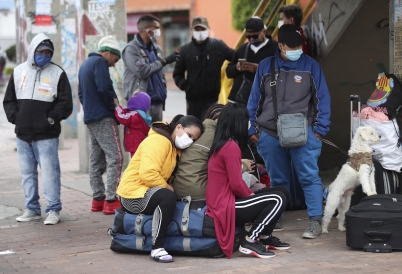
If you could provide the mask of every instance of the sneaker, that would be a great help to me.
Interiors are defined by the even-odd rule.
[[[15,221],[21,222],[38,221],[42,218],[41,216],[32,211],[28,209],[25,209],[23,214],[15,219],[17,220]]]
[[[107,215],[114,214],[116,209],[119,209],[121,207],[119,199],[116,198],[114,202],[109,202],[106,200],[104,201],[103,214]]]
[[[94,199],[93,198],[91,210],[93,212],[98,212],[103,211],[104,206],[105,198],[99,201]]]
[[[255,256],[259,258],[271,258],[275,256],[275,253],[266,249],[266,248],[260,241],[256,241],[253,243],[249,242],[245,239],[243,239],[241,244],[239,248],[239,251],[244,254],[250,254]]]
[[[283,226],[282,222],[277,222],[275,225],[275,227],[273,231],[277,232],[282,231],[283,231]]]
[[[59,221],[59,213],[54,211],[50,211],[47,213],[47,217],[44,222],[45,225],[54,225],[58,223]]]
[[[271,236],[265,239],[260,239],[261,244],[265,245],[267,249],[278,250],[286,250],[290,248],[290,245],[287,243],[282,242],[279,238],[276,237],[271,235]]]
[[[310,221],[308,228],[305,231],[302,235],[303,238],[312,239],[316,238],[321,235],[322,231],[322,229],[321,224],[317,221]]]

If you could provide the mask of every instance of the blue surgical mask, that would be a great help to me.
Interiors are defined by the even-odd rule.
[[[46,65],[51,61],[52,57],[53,56],[45,55],[46,54],[35,53],[34,58],[35,63],[38,67],[42,67]]]
[[[286,50],[285,53],[286,58],[290,60],[291,61],[297,61],[300,57],[303,52],[302,49],[298,49],[300,50]]]

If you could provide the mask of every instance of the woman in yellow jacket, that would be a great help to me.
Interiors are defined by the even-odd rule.
[[[126,212],[138,214],[154,215],[153,222],[153,226],[156,225],[155,234],[152,239],[152,245],[151,258],[159,262],[172,262],[173,258],[164,249],[164,237],[168,226],[173,216],[176,204],[176,198],[173,187],[167,183],[175,169],[176,165],[176,160],[179,155],[180,149],[184,149],[188,147],[202,134],[203,128],[201,121],[193,116],[176,115],[170,124],[160,122],[153,123],[147,138],[142,141],[124,173],[121,181],[118,187],[117,193],[120,197],[122,207]]]

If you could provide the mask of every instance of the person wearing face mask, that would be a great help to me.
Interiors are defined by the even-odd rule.
[[[295,4],[293,4],[289,5],[281,6],[278,11],[279,15],[278,28],[285,24],[291,24],[296,25],[299,29],[301,35],[304,42],[303,46],[302,44],[302,49],[304,54],[310,55],[310,51],[309,46],[308,39],[305,37],[303,29],[301,28],[301,24],[303,17],[303,11],[299,6]]]
[[[161,34],[160,27],[160,22],[158,18],[150,15],[144,15],[138,19],[137,27],[139,31],[123,50],[122,55],[125,67],[123,85],[124,99],[129,100],[136,90],[146,91],[151,98],[151,106],[147,113],[152,117],[152,121],[162,121],[165,101],[167,96],[166,83],[164,72],[164,67],[169,64],[176,62],[179,58],[178,52],[174,52],[168,56],[164,58],[160,47],[156,44]]]
[[[239,90],[243,83],[244,77],[249,81],[253,82],[259,62],[268,57],[273,56],[277,47],[277,42],[271,38],[265,36],[266,30],[263,21],[258,17],[252,17],[247,21],[245,26],[246,32],[246,37],[249,42],[242,45],[235,53],[231,62],[226,69],[227,78],[233,78],[234,82],[228,99],[232,102],[238,102],[246,105],[248,100],[248,96],[244,98],[236,98]],[[241,61],[247,57],[245,61]]]
[[[285,23],[278,31],[278,48],[274,56],[260,62],[247,106],[249,111],[251,126],[248,133],[250,138],[257,146],[258,151],[264,160],[269,175],[271,179],[271,186],[286,186],[289,190],[289,185],[291,173],[291,162],[293,163],[294,169],[303,190],[310,222],[308,227],[303,234],[303,238],[312,239],[318,237],[321,233],[322,199],[322,183],[319,174],[317,162],[321,152],[322,141],[320,139],[329,132],[331,110],[330,105],[330,96],[323,72],[319,64],[312,58],[302,52],[303,39],[297,26]],[[276,82],[277,114],[284,114],[305,113],[308,120],[308,136],[306,145],[293,148],[282,148],[279,142],[273,102],[272,87]],[[274,60],[276,79],[271,79],[271,60]]]
[[[180,157],[180,151],[190,146],[193,142],[199,138],[203,131],[203,126],[200,120],[193,116],[176,115],[173,119],[170,124],[159,122],[153,123],[148,136],[139,146],[124,173],[118,188],[117,193],[120,197],[122,208],[125,212],[136,214],[154,215],[153,220],[161,220],[152,224],[155,228],[156,233],[152,238],[152,245],[151,258],[158,262],[173,262],[173,257],[164,250],[164,243],[165,233],[174,213],[177,199],[172,186],[168,183],[175,171],[178,158]]]
[[[72,93],[68,78],[64,70],[59,66],[51,62],[54,51],[53,42],[45,34],[41,33],[33,38],[29,47],[27,60],[15,68],[10,79],[4,96],[3,105],[8,121],[15,125],[16,141],[20,171],[25,198],[25,210],[23,214],[15,219],[20,222],[38,221],[42,219],[41,214],[41,206],[39,202],[38,173],[37,169],[39,163],[42,175],[42,187],[43,195],[48,202],[45,211],[47,217],[43,224],[52,225],[59,223],[59,213],[63,207],[60,198],[61,187],[59,159],[58,155],[59,137],[61,130],[60,122],[69,117],[73,110]]]
[[[204,118],[205,114],[209,107],[217,102],[220,91],[221,72],[221,68],[225,60],[231,61],[235,50],[228,47],[222,40],[209,37],[209,24],[205,17],[200,16],[194,18],[192,22],[192,41],[182,46],[180,50],[180,59],[176,63],[173,76],[176,86],[186,92],[187,110],[187,114],[195,116],[200,119]]]
[[[98,53],[94,52],[90,53],[79,69],[78,78],[79,81],[78,90],[79,99],[83,107],[83,111],[84,115],[83,119],[88,128],[90,137],[89,146],[89,170],[90,184],[93,192],[93,196],[91,212],[102,212],[105,214],[114,214],[114,210],[120,207],[119,201],[116,197],[116,189],[120,179],[123,157],[120,148],[118,125],[116,118],[114,114],[115,104],[117,98],[109,72],[109,67],[113,67],[121,58],[121,51],[118,41],[112,36],[106,36],[101,39],[98,44]],[[106,169],[107,175],[106,185],[103,181],[102,176]]]

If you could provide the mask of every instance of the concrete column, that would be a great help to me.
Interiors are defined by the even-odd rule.
[[[76,71],[79,71],[79,67],[87,57],[90,52],[97,52],[97,42],[103,37],[109,35],[114,35],[119,42],[122,50],[127,43],[126,22],[126,7],[125,0],[76,0],[75,2],[77,28],[76,39],[77,48],[76,51]],[[87,128],[83,122],[83,112],[81,104],[77,104],[77,129],[79,141],[79,163],[80,171],[88,172],[89,164],[89,148],[88,150],[89,134]],[[121,103],[125,103],[123,96],[122,82],[124,69],[124,65],[122,59],[117,63],[115,68],[110,68],[110,72],[114,87]],[[125,154],[124,168],[127,164],[129,157]],[[120,136],[122,144],[123,133],[122,127],[120,127]],[[78,90],[76,82],[76,89]]]
[[[37,1],[29,0],[16,0],[17,32],[17,63],[20,64],[27,60],[29,46],[33,38],[39,33],[44,33],[54,42],[54,53],[51,61],[58,65],[62,66],[61,58],[62,54],[62,48],[60,45],[62,44],[61,27],[61,21],[60,10],[62,10],[61,5],[61,1],[55,1],[47,0],[41,1],[42,5],[37,5]],[[59,148],[63,148],[64,142],[65,122],[62,122],[62,131],[59,138],[60,142]]]
[[[392,20],[394,24],[394,32],[393,39],[394,37],[393,50],[393,56],[391,56],[391,57],[393,61],[393,67],[394,73],[400,81],[401,79],[402,81],[402,0],[393,0],[394,7],[393,16],[391,16],[390,21]]]

